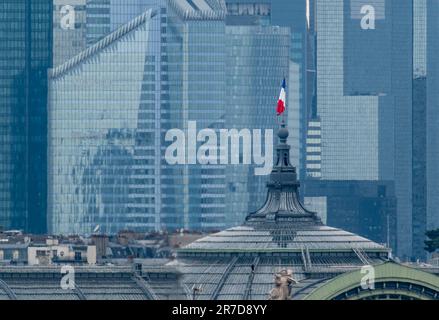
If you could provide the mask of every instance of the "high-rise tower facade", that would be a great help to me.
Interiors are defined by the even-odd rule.
[[[331,1],[317,0],[316,6],[317,44],[317,112],[321,122],[322,151],[321,156],[321,175],[323,180],[335,180],[394,181],[397,201],[397,252],[402,256],[411,254],[412,210],[412,42],[412,1],[374,0],[341,0]]]
[[[42,233],[46,231],[46,189],[47,105],[47,70],[51,66],[52,56],[52,0],[5,0],[0,3],[0,40],[2,44],[0,50],[0,200],[0,225],[6,228],[14,228],[23,229],[29,232]]]

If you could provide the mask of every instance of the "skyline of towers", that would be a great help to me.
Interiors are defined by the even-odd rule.
[[[165,229],[217,230],[239,224],[244,218],[249,209],[254,209],[263,199],[260,192],[266,177],[254,177],[254,166],[196,165],[169,165],[162,159],[166,148],[165,133],[175,127],[186,131],[189,121],[196,121],[200,128],[272,129],[275,114],[270,105],[278,93],[281,79],[285,75],[299,78],[298,71],[289,70],[290,29],[270,25],[270,21],[254,15],[249,19],[240,15],[226,17],[225,4],[221,1],[209,1],[210,11],[195,10],[194,4],[171,1],[159,1],[137,0],[136,8],[151,6],[161,14],[151,18],[148,43],[133,39],[129,34],[140,32],[133,30],[120,40],[114,36],[133,23],[131,10],[127,10],[126,23],[107,36],[115,43],[107,48],[108,42],[105,38],[52,71],[50,115],[52,143],[49,149],[51,157],[51,182],[49,219],[55,233],[90,232],[98,223],[103,231],[110,232],[125,228],[159,231]],[[128,58],[115,64],[122,42],[136,42],[147,47],[143,79],[140,91],[132,92],[132,105],[128,114],[114,112],[122,107],[124,95],[95,97],[92,92],[118,91],[129,79],[113,71],[122,69],[119,64],[132,68]],[[87,110],[99,110],[99,103],[116,106],[114,111],[107,110],[100,120]],[[138,119],[137,123],[127,117],[125,125],[129,132],[126,138],[112,136],[124,128],[118,120],[123,115]],[[72,127],[72,118],[88,118],[78,128]],[[95,74],[101,76],[92,86],[88,83]],[[75,65],[73,73],[64,71],[73,61]],[[130,87],[137,87],[138,79],[133,76]],[[226,205],[233,209],[233,213],[225,212]],[[130,57],[130,49],[120,49]],[[143,69],[138,59],[136,70]],[[103,120],[108,124],[104,129],[100,124]],[[106,12],[110,18],[114,16],[111,10]],[[87,136],[94,137],[93,143]]]
[[[438,6],[434,1],[426,0],[395,1],[391,0],[340,0],[329,3],[317,0],[317,90],[318,96],[317,113],[322,123],[321,137],[322,149],[322,180],[339,180],[340,186],[353,180],[376,181],[377,185],[385,185],[393,181],[397,204],[397,254],[409,258],[426,258],[424,249],[425,231],[439,226],[438,176],[436,161],[438,152],[437,134],[438,120],[434,86],[437,78],[437,60],[434,53],[438,45],[434,35],[437,29]],[[367,24],[372,22],[364,18],[369,11],[360,12],[365,5],[374,8],[373,27]]]
[[[438,45],[435,35],[439,5],[430,0],[356,0],[316,1],[199,0],[195,1],[155,0],[79,0],[23,1],[1,3],[0,38],[8,44],[0,52],[2,76],[0,80],[2,108],[0,136],[4,142],[1,147],[0,225],[40,233],[46,231],[46,212],[51,225],[55,213],[46,209],[46,202],[67,206],[71,200],[72,216],[91,214],[84,227],[87,231],[95,224],[108,224],[110,231],[123,226],[156,230],[185,228],[213,230],[239,224],[245,214],[261,201],[264,177],[253,177],[252,166],[170,166],[163,162],[165,132],[173,128],[185,129],[188,120],[196,120],[202,128],[272,128],[276,125],[272,114],[282,77],[287,77],[287,119],[292,149],[291,161],[298,167],[301,179],[343,188],[353,180],[360,193],[369,194],[369,189],[396,199],[398,252],[402,256],[424,258],[423,244],[425,231],[439,226],[439,170],[435,164],[439,150],[438,134],[439,120],[436,92],[438,65],[435,55]],[[64,77],[90,78],[99,74],[104,76],[93,82],[106,106],[117,105],[110,120],[127,122],[113,126],[91,116],[77,125],[78,136],[62,137],[56,135],[66,131],[76,109],[78,119],[103,106],[86,92],[92,88],[73,83],[77,97],[59,82]],[[136,38],[137,30],[102,50],[96,44],[152,7],[156,9],[156,16],[148,22],[148,41]],[[79,62],[76,74],[56,73],[50,95],[54,107],[47,123],[48,68],[59,69],[94,47],[90,60]],[[143,60],[119,60],[129,70],[136,64],[132,79],[111,73],[119,67],[117,51],[126,46],[126,58],[138,48],[131,42],[144,43]],[[110,97],[106,92],[126,85],[131,80],[132,100],[122,101],[125,96]],[[99,145],[88,155],[87,134],[102,130]],[[374,21],[365,19],[364,6],[374,7]],[[84,142],[72,149],[64,139],[75,141],[83,134]],[[90,105],[90,110],[80,112],[74,101]],[[66,6],[74,7],[74,20],[63,20],[69,12]],[[52,148],[46,160],[47,137]],[[321,202],[322,195],[315,191],[307,200],[314,196]],[[67,218],[63,225],[76,230]],[[9,23],[16,19],[24,22],[19,26]],[[59,214],[66,217],[69,211],[62,209]],[[126,113],[118,114],[122,105]],[[136,218],[139,224],[129,225]]]
[[[397,206],[397,253],[402,256],[411,256],[412,167],[412,145],[411,134],[412,130],[411,83],[412,53],[412,5],[410,0],[401,1],[383,0],[338,0],[329,2],[317,0],[317,113],[321,121],[322,151],[322,180],[357,181],[375,181],[378,185],[390,180],[394,183]],[[368,11],[364,9],[373,8],[373,15],[366,20]]]

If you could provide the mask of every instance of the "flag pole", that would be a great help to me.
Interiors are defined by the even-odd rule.
[[[281,128],[284,128],[286,126],[285,121],[285,114],[287,110],[286,107],[287,109],[287,97],[286,82],[286,78],[284,73],[285,89],[284,88],[285,92],[285,103],[284,112],[282,114],[281,124]]]

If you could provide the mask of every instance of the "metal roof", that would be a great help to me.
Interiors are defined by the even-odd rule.
[[[270,256],[214,256],[210,255],[205,257],[180,258],[164,265],[148,265],[146,260],[143,269],[146,274],[160,273],[166,268],[170,273],[173,268],[175,273],[181,275],[179,286],[184,290],[186,299],[217,300],[236,300],[266,300],[273,286],[274,274],[284,269],[292,270],[295,279],[300,282],[293,289],[299,296],[307,294],[315,288],[314,284],[319,283],[340,274],[361,268],[362,262],[357,256],[353,255],[342,257],[327,256],[313,259],[313,268],[306,269],[300,256],[292,257]],[[163,298],[165,294],[171,294],[162,281],[151,279],[150,284],[154,291],[158,294],[159,298]],[[372,264],[383,263],[382,258],[370,258]],[[194,289],[196,289],[196,293],[194,297]],[[327,271],[323,274],[321,270]]]
[[[201,251],[218,252],[280,252],[285,251],[298,252],[306,248],[312,251],[350,251],[354,248],[359,248],[364,250],[381,251],[388,251],[385,247],[352,233],[338,229],[325,226],[310,226],[299,229],[295,229],[296,225],[292,224],[282,224],[282,229],[278,229],[277,225],[253,226],[242,226],[229,229],[206,237],[198,240],[180,250],[180,253]]]
[[[83,266],[79,267],[75,267],[75,289],[63,289],[61,286],[61,280],[63,276],[60,265],[56,267],[50,266],[27,267],[19,266],[14,267],[2,267],[0,270],[0,299],[37,300],[82,300],[86,299],[97,300],[148,300],[157,298],[150,288],[148,282],[135,275],[131,267]]]
[[[276,148],[277,158],[267,185],[267,199],[260,209],[248,215],[243,225],[225,230],[200,239],[179,250],[177,259],[162,266],[152,265],[147,268],[151,272],[163,267],[172,268],[181,275],[181,284],[185,290],[188,299],[241,299],[266,300],[274,284],[274,274],[284,270],[291,270],[294,277],[299,282],[294,289],[298,297],[306,295],[318,285],[339,274],[359,269],[365,264],[376,264],[387,260],[389,250],[381,245],[352,233],[324,225],[317,214],[306,209],[299,200],[299,184],[295,167],[290,164],[290,147],[287,143],[288,131],[283,123],[278,134],[280,141]]]
[[[0,269],[0,278],[5,282],[0,284],[0,297],[16,297],[20,299],[50,299],[54,298],[79,299],[182,299],[230,300],[239,299],[266,300],[274,286],[274,274],[284,270],[291,270],[294,278],[298,282],[293,288],[293,298],[304,298],[331,279],[341,274],[360,269],[365,264],[376,265],[388,260],[388,249],[372,241],[346,231],[326,226],[321,222],[316,213],[306,210],[299,200],[296,170],[289,162],[289,147],[286,143],[288,132],[283,124],[279,134],[280,142],[277,148],[277,160],[268,183],[268,194],[266,203],[256,212],[249,214],[244,224],[200,239],[179,250],[177,259],[169,260],[148,259],[140,260],[141,267],[138,275],[129,267],[79,267],[75,269],[77,290],[64,292],[59,287],[60,276],[59,267],[43,267],[39,268],[21,267]],[[8,276],[7,272],[18,272],[23,274],[19,277]]]

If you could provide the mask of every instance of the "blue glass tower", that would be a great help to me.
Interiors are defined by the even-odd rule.
[[[300,79],[298,68],[289,71],[290,61],[291,33],[289,28],[270,25],[269,14],[247,17],[237,16],[229,22],[224,1],[107,0],[87,2],[87,41],[90,47],[54,69],[51,80],[51,99],[50,192],[50,219],[53,233],[89,233],[98,223],[103,231],[113,233],[123,228],[141,231],[169,229],[216,230],[241,223],[246,213],[263,200],[264,194],[260,188],[265,177],[254,178],[254,167],[192,163],[185,165],[170,165],[163,159],[169,142],[165,141],[165,134],[171,129],[187,130],[189,121],[196,121],[199,129],[246,128],[271,129],[275,122],[275,105],[282,77],[289,78],[291,74]],[[133,23],[146,8],[153,8],[157,15],[148,22],[148,30],[133,29],[120,39],[114,39],[114,35]],[[129,114],[121,114],[117,106],[122,107],[125,96],[106,96],[106,91],[120,91],[120,86],[126,87],[125,73],[117,74],[121,63],[129,70],[133,70],[126,110]],[[133,52],[144,45],[144,60],[121,61],[117,60],[123,51],[130,60]],[[99,121],[100,102],[113,108],[103,115],[105,122]],[[99,34],[99,30],[110,30],[111,45]],[[299,100],[299,84],[297,80],[293,86],[297,92],[293,98]],[[86,85],[94,75],[100,75],[93,85]],[[75,130],[72,118],[83,119]],[[88,108],[80,108],[79,102]],[[137,76],[143,69],[142,78]],[[233,212],[225,211],[228,206]]]
[[[413,227],[412,231],[413,243],[412,247],[413,255],[419,258],[425,258],[426,254],[424,247],[425,234],[427,227],[427,144],[427,29],[427,0],[414,0],[413,5],[413,109],[413,206],[412,223]]]
[[[432,0],[428,0],[427,21],[428,30],[427,37],[428,46],[427,55],[427,110],[426,114],[427,124],[427,212],[427,230],[431,230],[439,228],[439,167],[436,162],[439,157],[439,93],[437,89],[439,85],[439,59],[437,54],[439,49],[439,40],[437,36],[439,28],[439,2]]]
[[[439,60],[436,53],[439,48],[439,42],[437,38],[437,33],[439,29],[438,15],[439,5],[437,1],[425,0],[413,0],[413,135],[413,210],[412,221],[413,227],[412,234],[413,242],[412,249],[414,258],[426,259],[425,244],[425,231],[439,228],[439,193],[439,173],[437,162],[439,155],[439,131],[438,94],[436,89],[439,83]]]
[[[330,1],[318,0],[316,21],[317,25],[317,90],[318,96],[317,111],[321,121],[322,152],[321,157],[321,174],[323,180],[336,180],[394,181],[397,201],[397,252],[402,256],[411,256],[412,210],[412,10],[412,1],[366,0],[342,0]],[[373,10],[373,25],[365,15]]]
[[[290,61],[290,48],[291,40],[290,29],[285,27],[281,28],[268,25],[246,25],[246,20],[235,16],[233,20],[229,19],[226,28],[227,68],[227,93],[225,119],[227,128],[244,129],[261,129],[263,136],[266,130],[272,130],[276,125],[275,101],[280,89],[280,80],[288,70]],[[246,213],[255,211],[265,199],[264,189],[267,176],[255,176],[255,165],[226,166],[226,198],[228,211],[226,217],[229,225],[237,225],[245,219]],[[262,135],[262,142],[266,140]]]
[[[186,1],[169,0],[168,5],[168,27],[166,36],[167,46],[167,69],[164,77],[169,83],[169,99],[165,107],[169,116],[169,121],[164,121],[164,129],[178,128],[182,130],[188,129],[189,121],[195,121],[199,130],[206,128],[217,130],[225,127],[226,86],[225,7],[222,1]],[[162,212],[163,225],[170,229],[180,228],[202,230],[218,230],[226,227],[225,197],[226,193],[225,172],[225,165],[217,164],[204,165],[190,162],[189,157],[186,165],[166,166],[167,178],[162,186],[167,197],[163,199]],[[197,152],[192,148],[188,147],[188,152]],[[202,144],[198,141],[197,146]]]
[[[151,23],[151,11],[146,11],[76,56],[50,71],[49,130],[49,220],[50,232],[56,234],[91,233],[98,224],[103,232],[114,233],[126,228],[137,231],[152,230],[156,227],[154,164],[156,149],[155,140],[155,105],[150,103],[144,88],[153,90],[155,61],[151,61],[151,52],[154,52],[154,38],[149,38]]]
[[[268,25],[290,28],[290,64],[284,75],[289,77],[287,92],[287,111],[291,111],[288,115],[288,123],[290,134],[289,142],[292,146],[292,163],[298,167],[301,177],[304,173],[307,124],[310,113],[307,107],[307,84],[306,80],[307,66],[307,57],[306,53],[307,41],[307,0],[301,0],[287,1],[283,0],[225,0],[228,11],[228,15],[233,17],[232,22],[235,20],[247,20],[247,24],[260,25]]]
[[[0,3],[0,74],[0,150],[0,225],[6,228],[17,228],[36,233],[44,233],[46,229],[46,183],[47,109],[47,69],[51,66],[52,56],[52,41],[51,37],[52,17],[52,0],[5,0]]]

